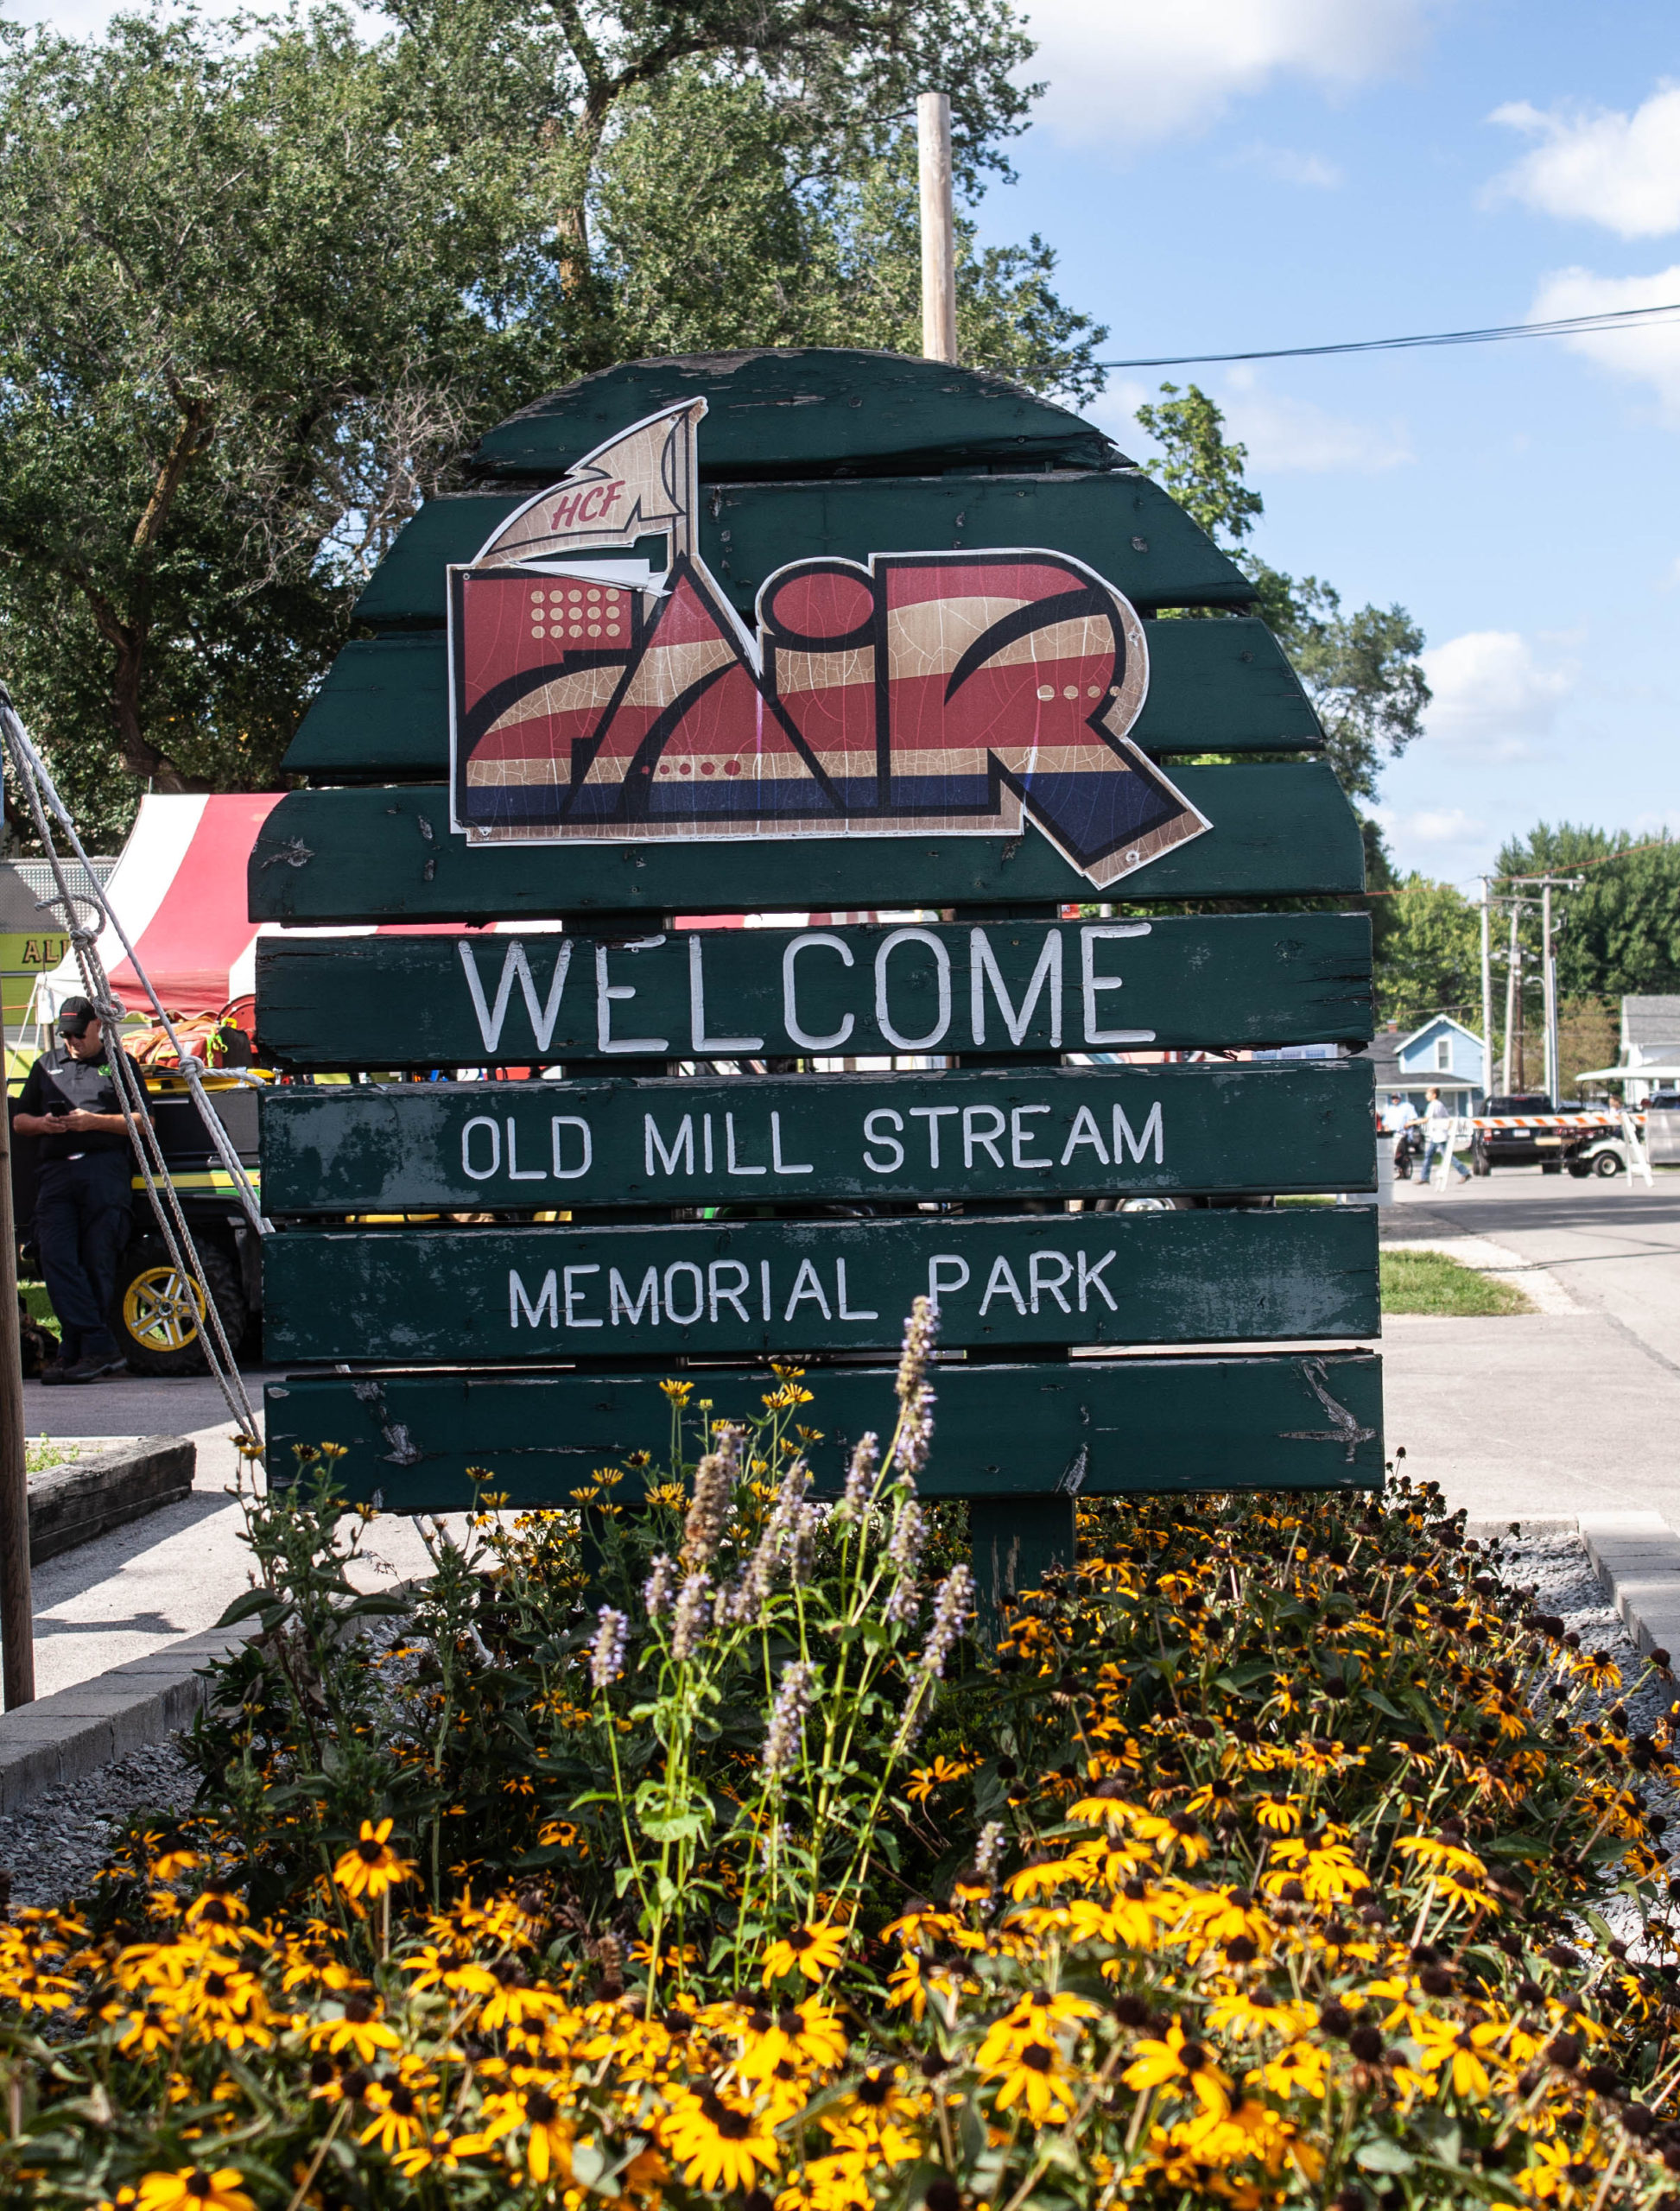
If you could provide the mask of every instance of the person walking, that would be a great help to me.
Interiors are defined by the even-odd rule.
[[[1436,1159],[1444,1153],[1461,1179],[1469,1180],[1469,1172],[1454,1153],[1452,1144],[1455,1118],[1442,1100],[1438,1087],[1428,1091],[1423,1130],[1423,1178],[1426,1186],[1431,1182]]]
[[[47,1383],[86,1383],[124,1370],[125,1361],[109,1326],[118,1265],[130,1232],[132,1166],[127,1129],[100,1021],[87,1000],[78,996],[64,1002],[57,1023],[60,1042],[36,1060],[26,1078],[13,1125],[17,1134],[39,1141],[39,1167],[34,1232],[48,1292],[62,1331],[60,1356],[40,1378]]]

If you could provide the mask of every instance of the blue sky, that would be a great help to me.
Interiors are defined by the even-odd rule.
[[[1680,11],[1665,0],[1027,0],[1049,87],[1034,128],[1017,148],[1018,186],[993,190],[979,208],[983,237],[1018,239],[1036,228],[1059,250],[1063,295],[1111,326],[1105,358],[1298,344],[1490,324],[1680,299]],[[1277,566],[1331,580],[1350,602],[1402,603],[1424,627],[1436,699],[1426,736],[1385,773],[1379,810],[1398,862],[1462,883],[1489,865],[1505,836],[1559,818],[1648,833],[1680,823],[1680,322],[1642,333],[1186,372],[1220,400],[1267,505],[1256,544]],[[1131,410],[1160,377],[1118,374],[1093,412],[1129,451],[1143,447]],[[86,34],[110,12],[103,0],[14,0],[10,13]]]
[[[1680,299],[1680,11],[1642,0],[1037,0],[1031,12],[1049,92],[1016,158],[1021,181],[981,203],[984,233],[1000,239],[1037,229],[1059,249],[1063,295],[1111,326],[1104,358],[1308,343],[1499,323]],[[1256,543],[1275,564],[1331,580],[1349,601],[1401,602],[1424,627],[1436,700],[1426,736],[1385,774],[1380,810],[1398,862],[1461,881],[1490,864],[1503,838],[1543,819],[1680,829],[1680,323],[1642,334],[1116,377],[1094,413],[1129,451],[1144,449],[1130,411],[1163,373],[1196,377],[1224,406],[1267,504]]]

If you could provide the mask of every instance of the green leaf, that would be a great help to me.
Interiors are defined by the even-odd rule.
[[[230,1626],[255,1615],[272,1615],[272,1619],[265,1619],[265,1625],[269,1626],[292,1609],[290,1600],[277,1597],[270,1591],[253,1588],[231,1603],[215,1624],[218,1628]]]
[[[1356,2149],[1354,2160],[1362,2170],[1404,2176],[1414,2170],[1416,2160],[1400,2144],[1386,2138],[1378,2138]]]

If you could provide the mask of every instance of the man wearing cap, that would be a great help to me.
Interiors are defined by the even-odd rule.
[[[41,1377],[46,1382],[88,1382],[122,1370],[125,1362],[108,1325],[118,1264],[130,1231],[132,1169],[127,1129],[99,1020],[85,998],[67,999],[58,1019],[60,1042],[38,1058],[28,1073],[13,1125],[17,1134],[39,1140],[39,1167],[34,1234],[48,1294],[62,1330],[60,1357]]]

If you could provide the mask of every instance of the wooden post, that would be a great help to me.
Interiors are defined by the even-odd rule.
[[[917,108],[922,253],[922,342],[924,357],[952,363],[957,362],[950,103],[944,92],[924,92],[918,97]]]
[[[1492,879],[1485,875],[1481,879],[1481,896],[1480,907],[1480,943],[1482,1023],[1483,1028],[1482,1077],[1483,1111],[1493,1088],[1493,1051],[1491,933]]]
[[[0,1657],[5,1709],[34,1701],[33,1608],[16,1270],[16,1249],[11,1183],[10,1093],[8,1080],[0,1113]],[[9,1076],[9,1060],[0,1036],[0,1065]]]

